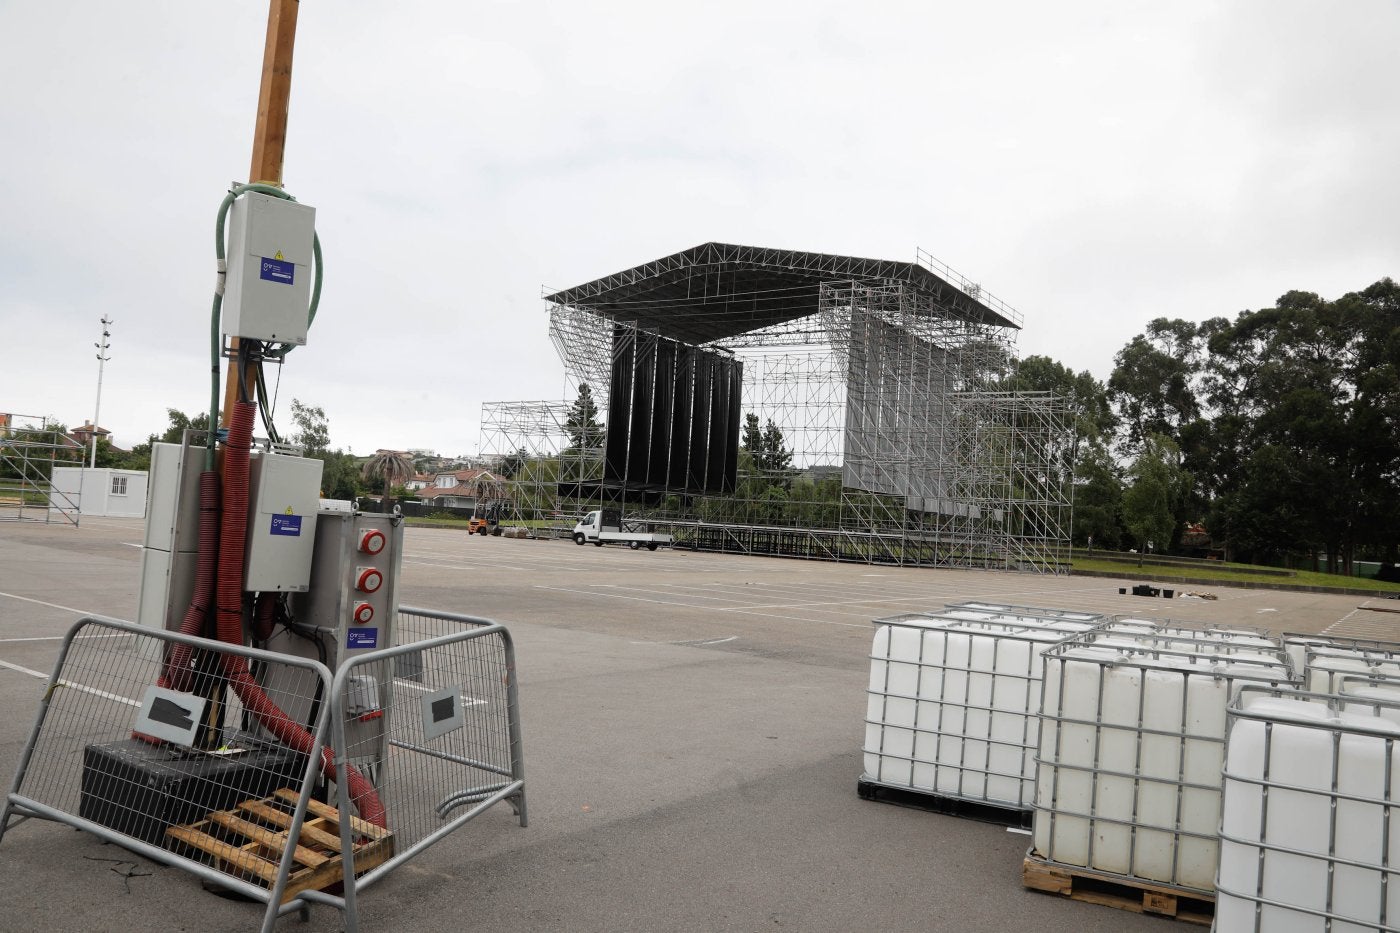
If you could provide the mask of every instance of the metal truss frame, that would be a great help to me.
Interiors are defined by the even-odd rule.
[[[746,452],[740,454],[738,487],[733,496],[666,495],[655,506],[626,506],[634,526],[671,532],[680,547],[902,565],[971,567],[1061,573],[1070,569],[1072,418],[1064,401],[1049,394],[1001,390],[1016,360],[1015,332],[1021,316],[920,250],[916,265],[933,273],[926,278],[907,274],[912,265],[805,254],[827,260],[809,313],[700,345],[732,351],[744,364],[743,411],[779,428],[792,461],[786,468],[764,469]],[[595,486],[602,475],[602,447],[575,447],[565,426],[571,401],[491,402],[482,407],[482,453],[512,465],[509,497],[514,519],[545,529],[602,504],[601,500],[559,495],[560,482]],[[639,301],[634,320],[614,306],[605,313],[587,302],[637,285],[659,269],[673,273],[691,263],[714,261],[708,245],[550,296],[550,335],[571,378],[589,384],[601,410],[606,410],[615,326],[646,329],[656,312]],[[742,264],[765,261],[763,250],[727,259]],[[972,305],[997,309],[991,314],[965,313]],[[685,312],[669,305],[664,312],[674,318]]]
[[[83,447],[75,445],[65,434],[50,427],[46,418],[11,415],[9,435],[0,434],[0,522],[41,522],[46,524],[58,522],[78,526],[80,518],[80,494],[75,498],[53,488],[51,478],[55,465],[70,465],[67,458],[60,459],[59,454],[84,453]],[[39,427],[14,426],[15,418],[39,423]],[[80,459],[75,465],[82,467],[84,461]]]

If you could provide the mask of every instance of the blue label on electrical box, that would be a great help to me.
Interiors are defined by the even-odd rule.
[[[294,284],[294,277],[295,263],[274,258],[261,257],[260,279],[287,285]]]
[[[378,631],[376,628],[348,628],[347,633],[347,649],[372,649],[376,647]]]
[[[271,518],[271,526],[270,531],[271,535],[297,536],[301,535],[302,516],[296,515],[285,515],[273,514]]]

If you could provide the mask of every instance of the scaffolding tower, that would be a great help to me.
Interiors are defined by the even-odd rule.
[[[742,364],[742,412],[764,430],[770,423],[782,434],[782,452],[745,444],[733,493],[713,494],[670,488],[624,506],[633,527],[670,532],[681,547],[877,563],[1067,572],[1069,566],[1072,422],[1064,401],[1050,394],[1007,390],[1021,318],[1015,311],[920,250],[913,264],[710,243],[549,297],[550,336],[572,381],[589,385],[601,411],[608,411],[616,351],[629,334],[655,334],[731,354]],[[566,528],[577,514],[603,505],[603,434],[582,429],[571,401],[493,402],[482,407],[482,450],[508,468],[513,519],[539,529]]]
[[[80,518],[80,493],[71,495],[53,487],[51,480],[55,465],[69,465],[75,458],[81,467],[83,447],[61,431],[50,425],[47,417],[0,413],[0,522],[39,522],[47,524],[57,522],[77,526]]]

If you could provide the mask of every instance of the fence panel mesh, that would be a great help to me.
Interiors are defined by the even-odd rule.
[[[507,800],[524,826],[526,819],[514,652],[508,631],[484,619],[406,608],[399,618],[397,646],[353,656],[335,677],[319,662],[102,619],[83,619],[69,631],[0,818],[0,833],[32,816],[66,823],[268,903],[262,929],[269,930],[279,915],[313,901],[343,909],[349,933],[357,929],[355,892],[493,805]]]
[[[336,729],[350,764],[358,763],[379,789],[395,842],[395,863],[502,799],[509,800],[525,822],[523,780],[513,648],[507,630],[482,619],[406,607],[397,616],[396,647],[353,658],[337,675]],[[378,708],[364,699],[376,697]]]

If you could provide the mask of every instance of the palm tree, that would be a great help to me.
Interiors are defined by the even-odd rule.
[[[395,486],[402,486],[415,475],[415,468],[411,457],[407,452],[380,449],[365,463],[361,474],[367,479],[382,479],[384,492],[382,509],[387,513],[393,505],[392,491]]]

